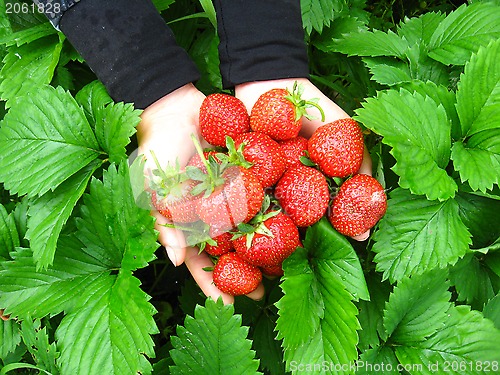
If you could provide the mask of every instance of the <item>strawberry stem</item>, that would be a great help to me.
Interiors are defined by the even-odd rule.
[[[194,134],[191,134],[191,137],[198,154],[199,155],[202,162],[206,169],[210,179],[210,187],[212,192],[215,188],[215,177],[212,169],[209,162],[208,161],[205,157],[203,151],[199,142],[197,138]]]
[[[325,120],[325,114],[322,108],[318,103],[319,98],[315,98],[308,100],[302,99],[303,90],[303,86],[296,81],[295,81],[291,92],[287,89],[289,95],[284,97],[291,102],[295,107],[295,119],[296,121],[300,120],[304,115],[309,120],[316,119],[312,116],[306,113],[306,109],[309,108],[314,107],[318,109],[321,115],[321,121],[324,122]]]

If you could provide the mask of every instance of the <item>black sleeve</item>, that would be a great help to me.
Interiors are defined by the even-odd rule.
[[[304,33],[302,25],[300,0],[215,0],[218,26],[218,33],[220,40],[219,51],[221,63],[221,72],[224,86],[229,87],[245,82],[285,78],[300,78],[309,77],[307,50],[304,40]]]
[[[177,45],[173,34],[150,0],[83,0],[76,3],[64,12],[60,18],[59,27],[76,49],[83,57],[99,79],[106,87],[113,99],[117,101],[134,102],[137,108],[145,108],[163,96],[186,84],[199,79],[199,72],[185,50]]]

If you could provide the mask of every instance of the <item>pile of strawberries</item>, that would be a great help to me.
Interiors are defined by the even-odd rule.
[[[357,174],[363,160],[364,144],[362,130],[354,120],[347,118],[323,125],[307,140],[298,134],[308,106],[315,106],[323,113],[315,101],[303,101],[300,86],[294,85],[293,90],[273,89],[260,96],[249,114],[243,103],[234,96],[221,93],[208,95],[200,108],[200,129],[202,137],[214,148],[202,149],[195,137],[193,140],[198,151],[185,168],[170,165],[163,169],[157,162],[156,178],[152,183],[152,201],[155,208],[173,222],[173,226],[184,231],[192,245],[197,245],[214,259],[213,281],[221,291],[234,295],[248,294],[257,288],[263,275],[282,276],[282,262],[301,245],[300,228],[311,226],[326,215],[335,229],[346,236],[357,236],[372,228],[386,212],[386,197],[383,187],[369,175]]]

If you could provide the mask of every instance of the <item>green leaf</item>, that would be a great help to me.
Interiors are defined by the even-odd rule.
[[[443,202],[429,201],[423,197],[410,194],[407,190],[397,189],[390,194],[387,212],[380,222],[379,228],[374,237],[376,242],[373,247],[373,251],[377,253],[374,260],[377,264],[376,269],[384,272],[384,279],[390,278],[391,282],[400,280],[407,276],[422,273],[433,268],[442,268],[456,263],[468,250],[471,239],[467,228],[460,219],[458,203],[453,199]]]
[[[49,86],[41,86],[36,91],[14,101],[13,105],[1,123],[0,132],[0,181],[14,194],[34,196],[41,195],[56,188],[64,181],[87,165],[101,154],[97,141],[83,113],[69,93]]]
[[[41,328],[41,323],[39,319],[33,320],[29,318],[22,321],[22,336],[25,344],[28,350],[34,359],[38,368],[45,370],[54,375],[59,374],[56,364],[56,360],[59,355],[55,343],[49,344],[49,338],[46,327]]]
[[[221,298],[216,302],[210,299],[206,300],[205,307],[197,306],[194,313],[194,317],[187,316],[183,326],[177,326],[177,336],[172,336],[171,340],[173,347],[170,354],[175,363],[170,369],[171,374],[236,374],[257,374],[259,363],[255,358],[255,353],[251,348],[251,341],[247,339],[248,328],[241,325],[241,315],[234,315],[234,305],[224,305]]]
[[[82,107],[87,118],[93,129],[95,129],[96,119],[96,115],[101,107],[113,102],[112,98],[109,95],[104,85],[99,81],[95,80],[85,86],[76,94],[75,98],[78,104]]]
[[[397,28],[397,34],[408,42],[409,45],[422,44],[428,45],[434,32],[440,23],[445,19],[445,15],[441,13],[428,12],[418,17],[409,18],[405,18],[404,21],[399,24]]]
[[[29,93],[37,88],[42,84],[47,84],[51,82],[56,67],[59,60],[62,44],[57,36],[49,36],[30,43],[19,46],[12,46],[8,48],[8,53],[4,59],[4,64],[0,73],[0,91],[1,99],[8,101],[8,105],[11,105],[10,101],[18,97]]]
[[[376,57],[378,56],[387,57],[391,56],[403,59],[406,51],[409,47],[408,42],[390,30],[387,33],[377,30],[371,31],[361,31],[354,34],[347,34],[341,39],[335,40],[332,47],[337,51],[352,56],[352,55]]]
[[[193,60],[201,72],[201,77],[196,86],[209,93],[215,90],[222,90],[222,79],[220,71],[220,62],[218,48],[219,42],[219,38],[212,29],[207,29],[196,38],[190,49],[190,54]]]
[[[307,33],[310,34],[313,29],[320,33],[322,32],[324,26],[329,26],[331,21],[334,19],[335,12],[340,12],[345,5],[345,1],[339,0],[300,0],[301,9],[303,26]]]
[[[500,24],[497,19],[500,19],[500,7],[490,3],[478,3],[467,6],[463,5],[453,12],[448,15],[436,28],[429,43],[429,56],[434,59],[446,65],[463,65],[468,61],[472,53],[476,52],[481,46],[486,46],[490,41],[500,37]]]
[[[419,80],[414,80],[406,84],[402,87],[411,92],[417,92],[424,96],[430,97],[435,101],[437,105],[442,105],[446,112],[447,116],[451,121],[451,133],[453,138],[457,139],[461,137],[460,128],[460,123],[457,112],[456,105],[456,97],[454,92],[448,90],[446,86],[437,84],[431,81],[424,82]]]
[[[52,266],[46,270],[37,270],[33,258],[33,253],[28,249],[20,249],[13,254],[14,260],[2,263],[0,270],[0,306],[6,306],[6,313],[23,318],[30,315],[36,318],[41,318],[50,314],[55,315],[63,311],[71,309],[75,304],[78,296],[86,289],[90,287],[93,281],[109,273],[108,266],[97,260],[92,254],[87,254],[75,237],[61,236],[59,240],[58,249]]]
[[[359,359],[356,363],[356,369],[357,367],[356,375],[371,375],[382,370],[384,375],[399,375],[400,373],[397,369],[399,363],[394,352],[391,348],[385,346],[381,346],[366,351],[361,354]]]
[[[410,71],[413,78],[424,81],[424,82],[431,81],[439,85],[449,85],[450,77],[447,67],[440,63],[428,57],[426,46],[417,44],[412,46],[407,50],[406,55],[409,62]]]
[[[8,214],[4,206],[0,203],[0,260],[9,258],[9,253],[13,251],[20,245],[19,236],[16,225],[14,217],[12,214]]]
[[[376,58],[364,57],[363,61],[369,69],[372,75],[372,79],[381,84],[392,86],[406,82],[411,81],[412,79],[408,65],[399,59],[387,57],[374,57]]]
[[[18,323],[12,319],[6,321],[0,320],[0,364],[9,354],[14,352],[21,342],[21,336]]]
[[[460,207],[460,217],[472,235],[472,249],[480,249],[488,246],[494,243],[500,236],[500,217],[497,212],[500,212],[500,201],[476,194],[464,192],[459,192],[455,198]]]
[[[77,307],[64,317],[56,331],[55,335],[61,355],[58,361],[62,374],[88,374],[89,369],[98,369],[99,373],[106,374],[142,374],[151,373],[151,365],[145,356],[154,357],[154,345],[151,335],[159,332],[152,317],[156,312],[153,306],[148,302],[149,298],[140,288],[140,281],[134,277],[130,272],[121,270],[117,275],[108,275],[97,278],[80,294]]]
[[[253,346],[256,351],[257,356],[260,360],[261,368],[266,368],[272,375],[285,375],[285,365],[283,359],[283,355],[281,347],[281,342],[275,338],[276,334],[275,330],[275,320],[273,316],[267,313],[262,313],[253,325]]]
[[[397,162],[393,169],[400,177],[400,186],[408,189],[415,194],[425,194],[429,200],[445,200],[454,196],[457,186],[455,182],[447,173],[445,169],[449,163],[451,142],[450,136],[451,130],[450,122],[442,105],[438,105],[432,98],[423,96],[417,92],[412,93],[403,89],[399,91],[391,90],[379,93],[376,98],[368,98],[363,107],[357,110],[357,119],[374,132],[384,137],[382,141],[393,148],[392,152]]]
[[[366,350],[377,347],[380,342],[380,338],[386,337],[385,330],[383,323],[383,311],[391,290],[390,284],[387,282],[382,282],[381,274],[376,273],[366,275],[366,277],[370,295],[370,301],[359,301],[357,305],[359,310],[359,314],[358,319],[362,328],[359,332],[359,342],[358,347],[362,350]]]
[[[410,278],[405,278],[400,281],[394,289],[390,296],[385,308],[383,321],[386,332],[392,341],[396,342],[403,345],[408,345],[416,341],[422,341],[440,329],[446,318],[446,315],[451,305],[449,302],[451,295],[448,291],[448,283],[446,279],[446,272],[434,270],[420,275],[415,275]]]
[[[484,193],[488,190],[493,189],[494,185],[499,185],[500,167],[500,129],[494,130],[487,130],[473,135],[467,143],[459,142],[455,142],[452,148],[451,158],[453,161],[455,169],[459,172],[461,181],[463,182],[467,181],[470,186],[474,191],[478,190]]]
[[[283,263],[285,274],[283,279],[282,288],[284,295],[277,305],[279,309],[279,317],[277,322],[278,338],[283,340],[287,370],[293,370],[293,363],[323,363],[323,361],[338,363],[349,363],[355,360],[357,356],[356,345],[359,339],[356,330],[360,328],[359,323],[356,317],[358,310],[351,300],[355,298],[367,298],[367,293],[363,274],[359,275],[357,271],[359,260],[353,261],[352,248],[341,240],[342,236],[333,231],[325,219],[308,229],[304,243],[305,248],[300,247]],[[358,275],[362,281],[354,281],[354,275]]]
[[[475,308],[481,309],[487,301],[495,296],[495,287],[493,279],[495,275],[485,266],[480,261],[474,254],[466,254],[466,256],[458,261],[456,265],[450,269],[450,282],[454,285],[458,295],[457,300],[465,302]]]
[[[106,151],[109,156],[110,163],[117,163],[127,159],[126,147],[130,142],[130,138],[136,131],[135,127],[140,121],[140,115],[141,111],[135,110],[132,104],[117,103],[115,104],[109,104],[104,107],[99,107],[96,113],[96,121],[95,130],[96,136],[102,150]]]
[[[155,258],[154,253],[158,246],[156,241],[157,235],[153,228],[154,220],[148,211],[137,206],[133,196],[127,163],[123,161],[117,169],[113,164],[104,173],[102,182],[95,178],[91,181],[89,193],[84,195],[84,205],[81,209],[81,217],[76,220],[78,231],[75,235],[81,240],[88,252],[111,268],[121,267],[130,270],[135,270],[146,265]]]
[[[483,317],[481,313],[471,310],[469,306],[457,306],[450,309],[446,315],[443,327],[433,335],[425,340],[406,346],[397,346],[395,352],[401,364],[413,366],[421,364],[418,374],[429,375],[444,371],[449,374],[464,375],[491,374],[491,361],[500,361],[500,355],[498,349],[498,343],[500,339],[500,331],[496,329],[491,321]],[[454,362],[458,366],[451,366]]]
[[[28,229],[26,233],[26,237],[30,242],[31,248],[33,251],[33,257],[38,269],[42,268],[46,268],[52,264],[59,236],[63,227],[69,218],[73,211],[77,202],[84,192],[91,177],[94,172],[101,164],[100,160],[95,160],[65,181],[54,190],[46,193],[42,196],[34,199],[31,203],[28,210]]]
[[[48,22],[46,22],[11,34],[0,38],[0,44],[4,44],[8,46],[13,45],[20,46],[27,43],[31,43],[36,40],[40,39],[46,36],[57,33],[57,30]]]
[[[481,47],[476,54],[473,54],[470,60],[466,65],[463,73],[460,78],[456,95],[457,99],[457,111],[460,119],[462,132],[462,137],[470,137],[480,132],[487,130],[500,129],[500,67],[498,63],[500,59],[500,39],[499,39],[485,47]]]
[[[495,297],[488,301],[484,308],[483,313],[485,317],[493,321],[497,329],[500,329],[500,294],[497,294]]]

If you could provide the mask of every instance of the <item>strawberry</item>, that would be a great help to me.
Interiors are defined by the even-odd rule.
[[[343,183],[340,187],[337,195],[333,200],[331,210],[329,215],[329,219],[333,227],[340,233],[350,237],[356,236],[364,233],[375,225],[386,212],[387,204],[387,198],[384,189],[376,179],[368,175],[362,174],[357,174]]]
[[[219,93],[215,93],[207,96],[202,103],[199,114],[199,123],[201,134],[207,142],[215,146],[225,146],[225,137],[229,136],[233,138],[238,135],[249,131],[249,116],[246,108],[242,101],[235,97],[227,94]]]
[[[196,154],[191,157],[192,158],[188,161],[187,166],[193,166],[199,168],[203,173],[207,173],[206,167],[205,166],[199,154]],[[216,156],[219,152],[215,150],[204,150],[203,153],[204,157],[208,160],[211,156],[214,157],[217,162],[221,161]]]
[[[287,89],[276,88],[263,93],[257,100],[251,110],[250,117],[250,126],[252,130],[267,134],[275,140],[280,141],[290,139],[296,137],[301,129],[303,116],[310,118],[306,111],[307,108],[313,106],[318,108],[324,119],[324,113],[317,103],[317,99],[306,101],[301,98],[303,88],[295,82],[291,92]]]
[[[284,272],[282,266],[282,264],[279,264],[275,266],[265,267],[261,267],[261,270],[263,274],[269,277],[279,277],[283,276]]]
[[[197,205],[196,210],[201,220],[210,225],[222,231],[231,229],[235,227],[240,223],[248,222],[259,210],[262,204],[264,196],[264,191],[262,185],[254,174],[243,167],[237,166],[230,166],[224,170],[220,176],[220,185],[215,187],[211,193],[200,198]]]
[[[286,164],[284,155],[279,144],[266,134],[258,132],[249,132],[237,136],[234,140],[235,147],[239,147],[243,144],[242,152],[244,159],[253,165],[248,169],[255,174],[264,188],[274,185],[284,173]]]
[[[198,215],[196,214],[197,198],[191,193],[198,182],[188,178],[186,174],[181,172],[178,163],[174,166],[168,165],[163,169],[153,153],[152,154],[158,169],[153,170],[153,177],[150,182],[151,192],[151,201],[153,206],[160,214],[173,221],[179,223],[191,223],[198,220]]]
[[[232,241],[236,252],[241,255],[243,259],[256,266],[263,267],[272,267],[280,264],[300,246],[300,241],[298,229],[291,219],[280,211],[272,211],[262,214],[261,218],[256,217],[256,224],[253,230],[250,231],[246,230]]]
[[[314,168],[303,165],[301,165],[287,170],[276,186],[275,195],[284,211],[293,221],[299,227],[310,226],[319,220],[325,213],[328,207],[329,201],[329,191],[327,182],[325,177],[321,172]]]
[[[213,270],[213,279],[214,283],[220,291],[236,296],[248,294],[256,289],[262,280],[262,273],[259,268],[250,264],[246,261],[238,254],[234,252],[230,252],[220,256]]]
[[[300,158],[306,156],[306,152],[308,147],[308,140],[298,135],[297,137],[284,141],[279,142],[281,148],[284,154],[285,158],[286,170],[296,166],[302,165]]]
[[[324,174],[330,177],[339,177],[343,178],[356,173],[360,168],[363,158],[364,144],[362,131],[357,122],[350,118],[344,118],[327,124],[322,126],[315,131],[308,142],[308,151],[311,160],[316,163]]]
[[[225,232],[212,239],[216,244],[214,245],[207,243],[204,248],[207,253],[213,256],[220,256],[233,250],[233,246],[231,240],[232,234],[228,232]]]

